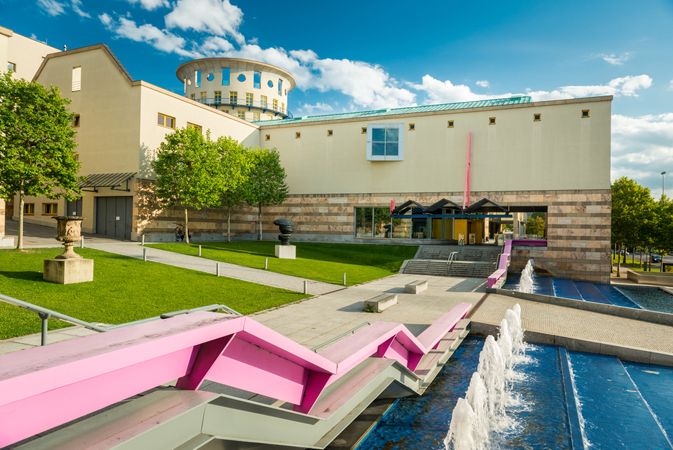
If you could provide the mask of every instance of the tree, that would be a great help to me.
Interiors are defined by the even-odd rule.
[[[0,75],[0,197],[8,200],[18,193],[19,197],[19,227],[17,249],[23,249],[23,213],[25,196],[45,196],[50,199],[57,199],[63,197],[70,201],[82,193],[78,186],[84,178],[79,176],[80,164],[76,159],[74,150],[76,146],[76,132],[73,126],[74,115],[66,108],[70,101],[62,97],[57,87],[46,88],[40,84],[12,78],[11,71]]]
[[[664,258],[668,253],[673,251],[673,202],[664,195],[662,195],[661,199],[655,203],[656,218],[656,222],[653,227],[653,236],[652,241],[653,247],[661,253],[661,272],[664,273]]]
[[[544,235],[545,227],[545,218],[539,215],[537,216],[532,216],[528,221],[526,228],[526,234],[533,234],[537,235],[542,236]],[[538,214],[540,213],[535,213]]]
[[[236,164],[238,156],[227,153],[227,138],[221,138],[216,141],[211,140],[209,131],[203,136],[199,130],[193,127],[186,127],[166,136],[165,141],[160,144],[156,160],[152,162],[152,167],[156,174],[156,182],[155,193],[160,204],[165,207],[183,206],[185,214],[185,239],[189,244],[189,207],[199,210],[204,207],[215,207],[219,206],[222,193],[228,189],[238,187],[244,180],[243,170]]]
[[[227,241],[231,242],[231,228],[230,224],[231,214],[231,209],[239,205],[243,202],[243,196],[242,183],[246,180],[253,165],[253,152],[252,148],[248,147],[247,148],[230,138],[220,138],[217,145],[221,155],[221,164],[225,171],[226,176],[226,171],[232,168],[239,168],[241,176],[245,178],[241,183],[234,187],[225,185],[225,189],[221,196],[220,205],[227,209]]]
[[[647,240],[646,230],[648,229],[648,223],[653,202],[649,189],[639,185],[633,180],[623,176],[612,184],[612,241],[618,245],[618,255],[621,255],[621,250],[626,246],[637,246]],[[620,276],[621,258],[618,257],[617,276]]]
[[[241,189],[243,193],[243,200],[252,206],[258,206],[259,222],[259,240],[262,241],[262,207],[272,205],[281,204],[285,199],[289,190],[288,186],[285,182],[286,176],[284,168],[280,165],[280,156],[277,150],[275,149],[254,150],[253,155],[254,166],[249,174],[248,178]]]

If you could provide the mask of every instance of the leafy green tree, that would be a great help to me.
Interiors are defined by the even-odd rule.
[[[656,222],[653,227],[652,247],[661,253],[661,272],[664,273],[664,258],[666,254],[673,251],[673,202],[664,195],[661,198],[655,205]]]
[[[623,176],[612,184],[612,241],[618,245],[618,255],[621,255],[621,250],[626,246],[636,246],[648,240],[647,231],[649,227],[648,222],[651,218],[651,213],[653,206],[653,201],[649,189],[641,186],[633,180]],[[621,258],[618,258],[617,275],[620,276]]]
[[[543,236],[545,231],[545,218],[539,215],[535,216],[530,217],[526,226],[526,234],[533,234]]]
[[[80,164],[76,159],[74,150],[77,145],[75,140],[76,132],[73,126],[74,114],[70,113],[67,106],[71,101],[62,97],[57,87],[46,88],[40,84],[12,78],[10,71],[0,75],[0,197],[8,200],[18,193],[19,199],[19,227],[17,249],[23,249],[23,213],[25,196],[45,196],[50,199],[57,199],[63,197],[72,202],[81,192],[78,186],[84,177],[79,177]]]
[[[199,130],[193,127],[186,127],[167,135],[164,142],[160,144],[156,160],[151,163],[156,176],[155,193],[160,204],[165,207],[183,206],[185,214],[185,239],[189,244],[189,208],[200,209],[206,207],[216,207],[220,205],[221,195],[228,189],[237,187],[245,180],[244,169],[240,164],[240,156],[235,150],[229,153],[230,147],[226,137],[213,142],[209,130],[204,137]]]
[[[289,189],[285,182],[286,176],[285,170],[280,163],[280,156],[276,148],[272,149],[254,150],[253,155],[254,168],[250,171],[247,180],[241,188],[243,195],[243,200],[252,206],[257,206],[259,217],[259,240],[262,241],[262,207],[265,206],[281,204],[285,199],[288,193]]]
[[[220,206],[226,208],[227,212],[227,241],[231,242],[231,209],[240,205],[243,201],[243,193],[242,184],[246,180],[253,166],[253,152],[252,148],[244,146],[231,138],[227,137],[218,139],[217,145],[221,155],[221,164],[226,176],[227,172],[235,168],[240,171],[240,176],[245,177],[238,185],[233,187],[225,185],[225,189],[221,196]]]

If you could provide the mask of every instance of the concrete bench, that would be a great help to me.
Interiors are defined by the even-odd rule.
[[[364,303],[364,312],[381,312],[386,309],[396,304],[397,304],[397,294],[382,294],[367,300]]]
[[[405,285],[405,293],[413,294],[417,294],[427,289],[428,287],[428,282],[426,281],[420,280],[416,280],[412,282]]]

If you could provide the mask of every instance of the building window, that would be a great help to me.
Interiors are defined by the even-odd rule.
[[[448,128],[453,128],[454,126],[454,122],[455,121],[451,120],[449,121],[448,122]]]
[[[235,91],[230,91],[229,96],[229,103],[233,105],[236,105],[237,103],[237,92]]]
[[[246,93],[246,106],[253,106],[253,99],[254,97],[252,93]]]
[[[58,204],[56,203],[46,203],[44,204],[43,205],[43,215],[57,215],[58,213]]]
[[[24,215],[34,215],[34,203],[25,203],[24,206],[23,211]]]
[[[215,74],[211,73],[207,76],[207,80],[209,81],[213,81],[214,77],[214,75]]]
[[[409,124],[409,131],[414,131],[415,129],[415,124]]]
[[[261,98],[261,102],[260,106],[263,108],[267,108],[267,96],[262,95]]]
[[[541,114],[534,114],[534,121],[541,121]]]
[[[260,121],[260,113],[256,112],[253,112],[253,121]]]
[[[274,119],[273,115],[267,115],[268,119],[268,120],[272,120]]]
[[[260,89],[261,87],[261,72],[254,71],[254,88]]]
[[[367,139],[367,160],[374,161],[398,161],[403,160],[403,134],[404,124],[394,124],[373,124],[368,126]]]
[[[168,128],[174,129],[175,127],[175,118],[159,113],[158,114],[158,125],[161,126]]]
[[[223,68],[222,71],[222,85],[230,85],[230,69],[228,68]]]
[[[75,154],[74,157],[75,161],[79,161],[80,160],[79,158],[79,154]]]
[[[278,111],[278,103],[277,99],[273,99],[273,109],[274,111]]]
[[[10,70],[14,72],[16,72],[16,64],[11,62],[8,62],[7,68],[8,72]]]
[[[187,122],[187,127],[189,128],[193,128],[197,129],[202,135],[202,126]]]
[[[239,74],[239,77],[238,75],[237,79],[239,82],[243,82],[246,81],[246,78],[244,74]]]
[[[328,130],[327,132],[327,136],[333,136],[333,130]]]
[[[490,117],[489,120],[489,125],[493,125],[496,124],[496,118],[494,117]]]
[[[282,96],[282,81],[283,80],[279,79],[277,84],[278,88],[278,95],[281,96]]]
[[[270,136],[268,133],[265,137],[265,140],[268,141],[270,140]]]
[[[195,93],[192,93],[191,95],[191,99],[194,100],[195,100]]]
[[[81,89],[81,66],[77,66],[79,67],[74,67],[72,70],[72,92],[80,91]]]
[[[284,115],[285,111],[285,107],[284,103],[281,103],[281,111]]]
[[[214,94],[215,103],[218,104],[220,104],[221,103],[222,93],[221,91],[215,91]]]
[[[229,114],[229,110],[227,109],[223,110],[225,113]]]
[[[590,110],[583,110],[582,113],[582,118],[589,118],[590,116]]]
[[[411,219],[391,219],[389,207],[380,208],[364,207],[355,208],[355,237],[360,238],[394,238],[407,239],[411,238],[411,232],[410,227],[411,223]]]
[[[207,92],[201,92],[200,95],[200,99],[201,103],[205,103],[207,100]]]
[[[245,120],[245,111],[243,111],[239,110],[238,112],[237,110],[237,117],[241,119]]]
[[[273,83],[270,79],[268,82],[269,83],[267,83],[270,88],[274,87],[273,86]]]
[[[296,132],[296,137],[298,140],[301,136],[301,133],[300,132]]]
[[[367,134],[367,127],[362,127],[361,132],[363,134]]]
[[[196,87],[200,87],[201,85],[201,72],[200,70],[196,70],[195,73],[195,85]]]
[[[80,115],[78,114],[76,114],[73,121],[73,126],[75,127],[79,127],[80,125]]]

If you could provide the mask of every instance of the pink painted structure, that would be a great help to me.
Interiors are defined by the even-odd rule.
[[[547,246],[547,240],[543,239],[518,239],[516,240],[510,240],[506,241],[503,252],[500,257],[497,270],[488,277],[488,288],[492,288],[498,284],[506,275],[510,259],[512,246],[516,245],[525,246]]]
[[[467,154],[466,171],[464,193],[463,200],[463,204],[462,208],[463,210],[470,206],[470,185],[471,163],[471,131],[468,134],[468,145]]]
[[[325,388],[369,357],[394,359],[413,371],[423,356],[439,345],[440,341],[470,310],[472,304],[459,303],[416,338],[403,324],[377,322],[334,344],[319,353],[315,353],[286,337],[247,317],[206,312],[200,312],[134,326],[0,356],[0,448],[12,444],[160,385],[177,379],[177,389],[197,390],[204,379],[250,391],[294,404],[295,411],[308,414]]]

